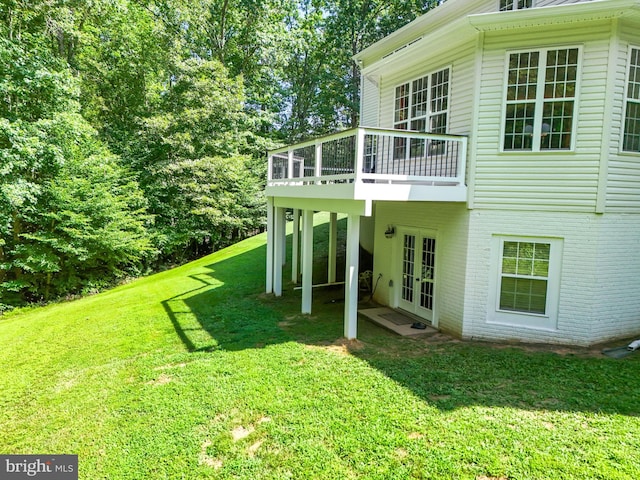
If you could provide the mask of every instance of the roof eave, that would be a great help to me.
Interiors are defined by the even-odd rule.
[[[463,24],[477,32],[513,29],[558,24],[574,23],[581,21],[598,20],[625,17],[640,17],[640,0],[595,0],[594,1],[534,8],[515,11],[474,14],[461,18],[453,22],[442,25],[441,21],[457,3],[466,0],[448,0],[448,1],[353,56],[354,60],[364,68],[372,67],[390,54],[400,49],[408,51],[415,45],[423,44],[430,39],[437,39],[457,38],[456,34],[463,32],[468,35]],[[424,37],[414,44],[411,44],[421,37]]]
[[[477,31],[491,31],[524,28],[529,27],[571,23],[595,20],[613,19],[640,13],[640,0],[595,0],[590,2],[551,6],[520,10],[511,12],[496,12],[470,15],[467,20]]]
[[[448,1],[430,10],[403,27],[397,30],[359,52],[352,57],[355,62],[367,64],[379,59],[423,35],[430,30],[433,26],[438,24],[439,20],[447,15],[448,11],[455,7],[457,3],[466,1],[468,0],[448,0]]]

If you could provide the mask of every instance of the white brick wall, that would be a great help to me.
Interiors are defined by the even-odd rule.
[[[465,338],[587,345],[610,339],[640,334],[640,254],[638,238],[640,234],[640,216],[604,215],[570,213],[520,212],[475,210],[471,212],[468,263],[466,279],[465,314],[463,334]],[[563,238],[563,253],[559,307],[556,330],[545,330],[486,323],[489,294],[488,280],[493,273],[490,267],[490,246],[492,235],[514,235]]]
[[[398,234],[392,239],[384,238],[386,226],[436,230],[438,241],[437,313],[441,329],[469,339],[584,345],[590,345],[612,339],[640,335],[640,215],[607,214],[603,215],[553,212],[521,212],[490,210],[467,210],[462,204],[378,202],[376,208],[374,278],[383,273],[374,299],[382,304],[393,305],[400,284],[401,239]],[[487,311],[493,303],[493,295],[490,302],[489,279],[496,273],[491,267],[491,241],[494,235],[511,235],[562,239],[563,250],[559,302],[555,329],[540,329],[487,322]],[[395,284],[389,288],[389,280]]]
[[[437,234],[436,282],[436,308],[439,329],[459,335],[462,334],[463,305],[465,289],[465,272],[468,211],[463,203],[391,202],[377,202],[375,212],[375,240],[374,279],[383,274],[376,291],[375,300],[382,304],[392,305],[401,285],[400,264],[402,253],[401,236],[397,234],[393,239],[385,239],[384,232],[388,225],[393,225],[397,230],[402,227],[435,230]],[[389,280],[393,280],[393,286],[389,288]]]

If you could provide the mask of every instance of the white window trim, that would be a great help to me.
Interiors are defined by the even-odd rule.
[[[555,155],[575,152],[579,111],[580,95],[582,80],[583,48],[582,45],[555,45],[547,47],[510,50],[506,51],[504,63],[504,75],[502,95],[501,124],[499,142],[499,152],[512,155],[547,154]],[[504,148],[504,141],[506,122],[505,120],[508,102],[507,95],[509,72],[509,61],[510,55],[515,54],[535,52],[539,52],[541,58],[547,54],[550,50],[573,49],[574,48],[578,49],[578,58],[577,65],[575,94],[573,98],[574,106],[571,130],[571,144],[569,149],[540,149],[539,139],[536,143],[537,149],[533,145],[531,150],[519,149],[508,150]],[[535,102],[535,116],[533,136],[538,139],[541,135],[541,128],[542,124],[541,120],[545,99],[543,93],[536,97]],[[539,69],[538,76],[538,91],[544,93],[545,77],[544,69]]]
[[[532,0],[532,3],[530,7],[526,7],[522,9],[518,8],[518,0],[514,0],[513,5],[514,8],[510,9],[512,10],[501,10],[501,4],[500,6],[501,0],[498,0],[498,11],[502,12],[509,11],[514,11],[528,9],[537,7],[536,6],[536,0]]]
[[[640,46],[629,44],[629,50],[627,54],[627,59],[625,76],[624,99],[622,109],[622,113],[621,130],[619,146],[619,154],[623,155],[634,156],[640,156],[640,152],[637,152],[624,150],[624,140],[626,117],[627,106],[628,100],[629,78],[632,54],[633,50],[640,50]]]
[[[501,235],[495,234],[491,240],[490,274],[487,307],[487,323],[491,324],[550,331],[557,331],[557,326],[560,291],[560,284],[562,264],[563,239],[559,238]],[[520,242],[549,243],[550,247],[549,267],[547,285],[547,299],[545,314],[536,314],[524,312],[504,311],[499,308],[502,258],[503,245],[505,241]]]
[[[430,71],[407,80],[395,84],[392,88],[393,102],[393,106],[391,114],[392,120],[391,124],[395,130],[395,125],[401,122],[395,122],[395,115],[396,111],[395,107],[396,97],[396,91],[398,87],[407,84],[409,85],[409,117],[405,121],[408,126],[407,131],[410,131],[411,121],[415,119],[410,116],[412,103],[411,102],[413,94],[413,83],[418,80],[428,76],[428,101],[427,99],[428,110],[425,119],[426,126],[430,128],[430,122],[432,115],[446,113],[447,117],[447,123],[445,129],[448,133],[449,128],[451,101],[452,72],[453,70],[452,65],[448,65]],[[431,89],[432,85],[431,80],[432,75],[444,70],[448,70],[449,74],[449,83],[447,109],[439,112],[433,112],[431,109]]]

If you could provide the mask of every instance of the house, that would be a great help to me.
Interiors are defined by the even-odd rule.
[[[358,253],[360,243],[373,250],[373,278],[380,281],[373,300],[418,315],[437,328],[462,338],[585,345],[640,334],[640,0],[449,0],[355,56],[362,73],[361,127],[269,152],[267,290],[281,296],[285,209],[292,209],[294,221],[293,278],[302,272],[302,313],[312,312],[313,211],[331,212],[328,282],[335,281],[335,214],[347,214],[345,309],[345,337],[357,337]]]

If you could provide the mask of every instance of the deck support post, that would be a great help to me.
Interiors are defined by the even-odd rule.
[[[281,244],[282,251],[281,260],[281,264],[283,267],[286,263],[286,252],[287,248],[286,243],[286,209],[281,207],[281,220],[279,223],[279,229],[280,229],[279,233]]]
[[[302,305],[301,312],[304,314],[310,314],[312,305],[312,283],[313,251],[313,218],[314,212],[311,210],[304,210],[302,216]]]
[[[336,283],[337,248],[337,213],[332,212],[330,213],[329,232],[328,257],[328,283]]]
[[[278,297],[282,295],[282,274],[284,259],[284,248],[286,248],[285,237],[282,232],[285,232],[285,208],[274,208],[274,229],[273,263],[273,293]]]
[[[273,266],[274,240],[274,216],[273,197],[267,197],[267,243],[266,266],[266,293],[273,293],[273,274],[274,270]]]
[[[360,226],[360,215],[349,214],[347,220],[346,262],[345,283],[345,301],[344,324],[344,336],[349,340],[357,338],[357,315],[359,284],[359,248]]]
[[[295,284],[299,283],[300,249],[300,215],[301,211],[298,209],[293,209],[293,221],[292,244],[291,280]]]

